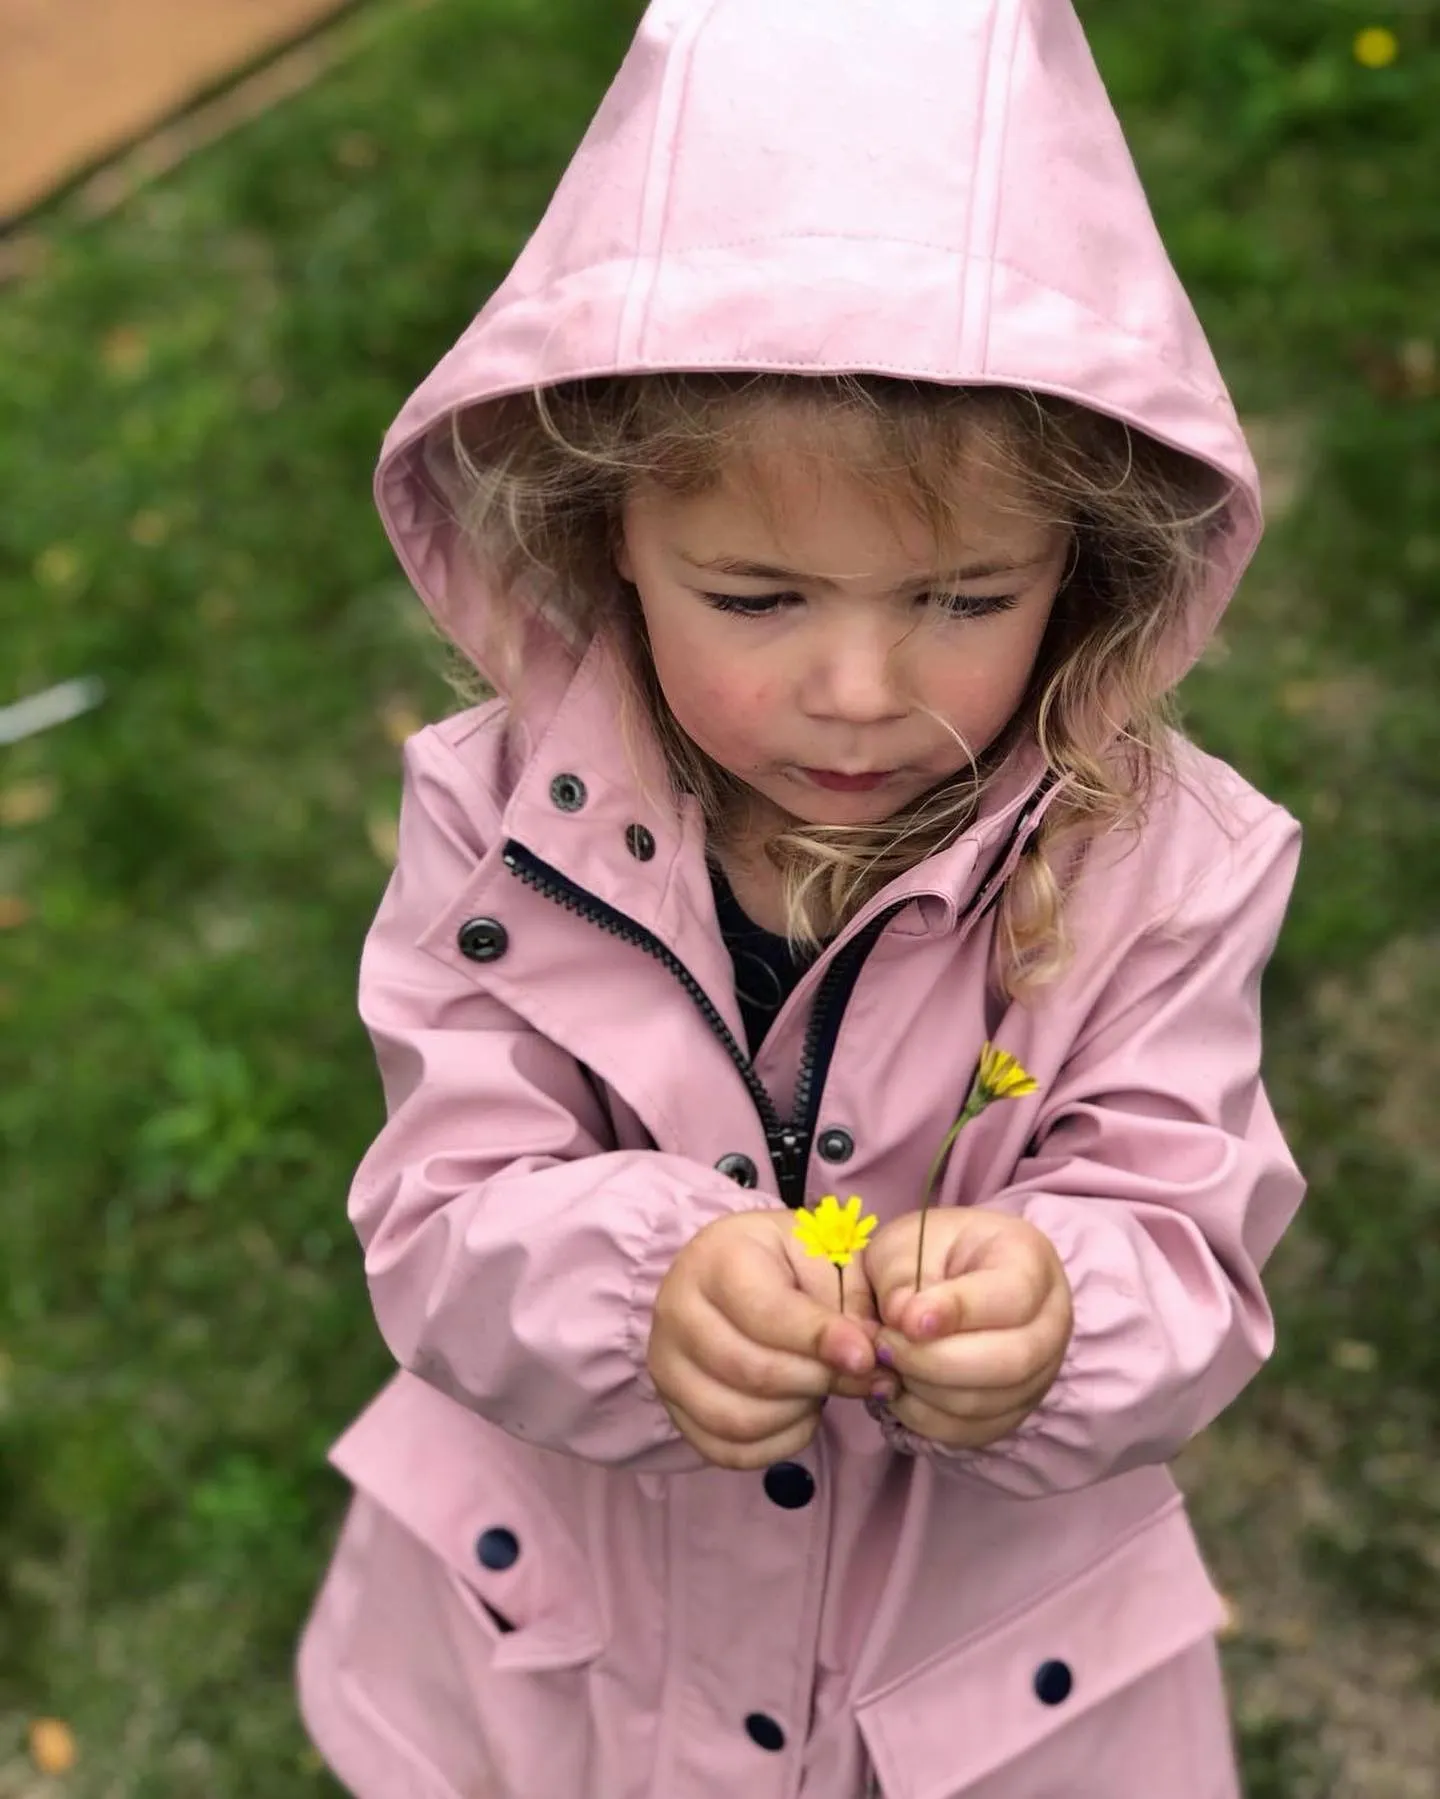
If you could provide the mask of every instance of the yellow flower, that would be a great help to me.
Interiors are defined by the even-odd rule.
[[[82,560],[71,546],[63,544],[52,544],[40,554],[35,564],[34,571],[37,579],[46,587],[64,587],[72,584],[80,572]]]
[[[997,1100],[1023,1097],[1036,1093],[1039,1084],[1025,1070],[1014,1056],[997,1048],[987,1041],[983,1046],[971,1099],[985,1106]]]
[[[874,1214],[861,1218],[861,1198],[852,1195],[842,1208],[835,1195],[826,1195],[819,1200],[814,1211],[801,1209],[795,1220],[794,1235],[801,1240],[810,1256],[827,1258],[839,1269],[849,1265],[855,1253],[863,1251],[878,1222]]]
[[[1399,53],[1399,42],[1394,32],[1387,28],[1377,26],[1361,30],[1354,39],[1353,52],[1356,61],[1366,68],[1378,70],[1388,67],[1395,62]]]

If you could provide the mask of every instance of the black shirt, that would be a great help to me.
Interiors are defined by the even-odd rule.
[[[723,873],[712,864],[710,872],[721,933],[733,963],[736,990],[751,1056],[757,1054],[770,1025],[808,968],[818,959],[819,950],[793,949],[785,937],[766,930],[754,923],[741,907]]]

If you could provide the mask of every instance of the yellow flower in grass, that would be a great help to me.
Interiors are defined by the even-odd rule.
[[[801,1209],[795,1220],[794,1235],[803,1243],[810,1257],[824,1257],[841,1269],[850,1264],[855,1254],[863,1251],[879,1220],[873,1215],[861,1217],[862,1200],[853,1194],[842,1208],[836,1195],[826,1195],[819,1200],[813,1211]]]
[[[1385,27],[1376,26],[1361,30],[1353,41],[1353,53],[1356,61],[1368,69],[1376,70],[1388,67],[1396,61],[1399,53],[1399,42],[1394,32]]]

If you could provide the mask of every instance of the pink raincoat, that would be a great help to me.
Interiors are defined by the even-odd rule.
[[[1142,838],[1096,844],[1071,907],[1077,963],[1037,1005],[995,998],[990,900],[1046,804],[1037,769],[1020,757],[972,830],[878,895],[802,980],[750,1067],[694,808],[673,806],[660,768],[635,767],[616,727],[616,676],[604,650],[578,648],[533,626],[523,690],[420,733],[407,747],[399,863],[364,952],[360,1006],[377,1048],[390,1119],[358,1172],[351,1201],[379,1325],[402,1369],[333,1452],[357,1494],[301,1650],[301,1702],[316,1743],[361,1799],[1232,1799],[1237,1790],[1213,1637],[1222,1614],[1165,1462],[1244,1388],[1273,1343],[1260,1272],[1302,1192],[1259,1081],[1258,987],[1294,876],[1296,825],[1226,768],[1187,749]],[[1207,595],[1173,649],[1177,676],[1199,650],[1251,553],[1260,527],[1253,466],[1203,337],[1160,246],[1118,128],[1067,0],[659,0],[513,275],[403,411],[386,444],[377,486],[384,518],[420,594],[482,668],[493,667],[496,615],[428,482],[423,443],[456,409],[541,382],[644,368],[863,370],[941,381],[1019,384],[1076,397],[1213,463],[1236,483]],[[986,1036],[1020,1057],[1040,1089],[969,1126],[949,1167],[942,1199],[1021,1214],[1054,1240],[1074,1290],[1075,1337],[1053,1391],[1014,1436],[984,1451],[942,1453],[838,1399],[803,1456],[759,1474],[712,1469],[678,1436],[645,1371],[652,1301],[678,1249],[717,1216],[839,1189],[887,1218],[915,1208],[930,1157],[958,1112]],[[823,1081],[810,1019],[841,1020]]]

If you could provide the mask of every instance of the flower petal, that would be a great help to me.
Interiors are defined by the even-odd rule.
[[[1015,1056],[998,1048],[987,1041],[983,1046],[972,1095],[972,1103],[978,1101],[981,1107],[999,1099],[1019,1097],[1038,1091],[1038,1084],[1023,1067]]]

